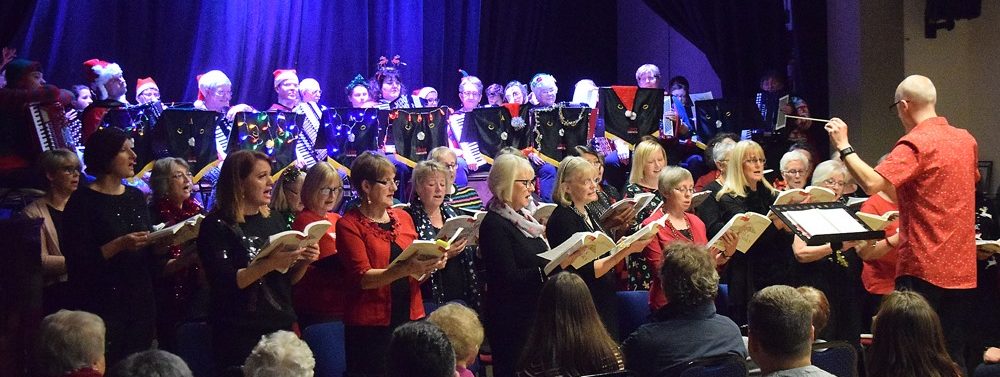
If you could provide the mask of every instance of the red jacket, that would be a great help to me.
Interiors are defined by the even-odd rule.
[[[328,213],[324,218],[312,211],[304,210],[298,213],[292,225],[293,229],[301,231],[310,223],[322,220],[330,221],[334,226],[318,241],[321,262],[308,266],[305,275],[293,288],[293,301],[296,312],[303,314],[309,314],[332,319],[343,318],[345,294],[344,271],[341,255],[337,255],[335,228],[340,216],[334,213]],[[323,258],[335,258],[329,260]]]
[[[708,243],[705,224],[695,215],[691,213],[685,213],[693,239],[688,240],[669,226],[662,227],[656,235],[655,239],[646,246],[642,253],[647,260],[650,267],[654,269],[649,296],[649,303],[651,308],[654,312],[667,304],[667,300],[662,289],[659,274],[663,258],[663,248],[674,242],[691,242],[697,245],[704,245]],[[646,225],[664,216],[664,212],[660,211],[655,212],[641,224]]]
[[[363,326],[389,326],[390,317],[391,291],[388,285],[373,289],[362,289],[360,285],[362,276],[370,269],[387,269],[390,262],[390,241],[395,241],[400,247],[405,249],[418,237],[412,219],[408,213],[401,209],[390,209],[390,214],[398,221],[395,237],[361,214],[359,209],[351,209],[336,224],[336,248],[342,255],[342,262],[345,268],[346,292],[346,310],[343,321],[346,325]],[[408,277],[410,287],[410,320],[421,319],[424,315],[419,282]]]

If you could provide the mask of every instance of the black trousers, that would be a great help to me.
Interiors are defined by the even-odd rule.
[[[896,278],[895,284],[897,290],[908,290],[920,293],[937,313],[940,319],[949,355],[958,364],[964,375],[969,375],[965,360],[966,349],[969,328],[966,326],[969,321],[973,299],[974,289],[948,289],[939,287],[914,276],[901,276]]]

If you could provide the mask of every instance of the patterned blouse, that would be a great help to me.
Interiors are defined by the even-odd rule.
[[[477,310],[481,307],[481,290],[476,272],[474,258],[477,247],[469,246],[458,255],[449,260],[445,269],[434,273],[427,282],[421,285],[425,301],[431,301],[437,304],[442,304],[456,298],[448,296],[447,292],[455,289],[447,289],[445,284],[457,284],[462,287],[461,299],[472,309]],[[411,215],[419,240],[434,240],[439,230],[433,226],[421,201],[417,198],[412,201],[406,211]],[[444,221],[457,215],[455,209],[447,204],[442,204],[440,210]],[[454,277],[458,274],[448,274],[455,271],[450,268],[459,268],[461,278],[457,281],[446,281],[446,274]]]
[[[648,262],[642,256],[640,252],[627,257],[626,264],[628,274],[627,279],[627,290],[649,290],[652,282],[654,266],[650,266]],[[636,215],[636,220],[632,228],[629,233],[633,233],[641,227],[642,222],[652,214],[653,210],[661,204],[663,199],[656,189],[649,188],[633,183],[629,183],[625,188],[625,198],[629,198],[641,193],[653,193],[654,197],[646,207]]]

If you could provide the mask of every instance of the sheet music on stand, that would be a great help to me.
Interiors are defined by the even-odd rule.
[[[793,232],[812,246],[833,242],[875,239],[885,238],[885,232],[880,230],[872,230],[844,204],[839,202],[827,202],[825,203],[809,203],[782,205],[772,205],[771,209]]]

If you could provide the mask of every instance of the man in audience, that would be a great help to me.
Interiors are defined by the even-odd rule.
[[[242,369],[245,377],[260,377],[283,376],[310,377],[314,376],[315,360],[312,352],[307,344],[292,332],[281,330],[262,337],[246,360]]]
[[[107,373],[107,377],[193,377],[193,373],[181,358],[171,353],[160,350],[149,350],[130,355],[130,356],[114,365]]]
[[[394,331],[391,339],[387,358],[388,362],[387,372],[389,377],[449,377],[458,376],[455,366],[455,354],[451,343],[445,333],[438,327],[431,323],[422,321],[408,323],[399,327]]]
[[[866,193],[886,192],[894,203],[899,203],[899,232],[902,236],[898,248],[896,288],[916,291],[925,297],[939,315],[951,357],[965,370],[964,354],[967,318],[971,310],[972,295],[977,283],[975,228],[975,186],[980,177],[977,166],[978,148],[976,140],[965,130],[952,127],[946,118],[938,116],[935,109],[937,96],[935,86],[926,76],[913,75],[904,79],[896,88],[893,106],[906,132],[880,164],[873,169],[855,153],[848,139],[848,127],[842,119],[834,118],[825,126],[832,144],[839,152],[850,173]]]
[[[45,377],[101,377],[105,370],[105,324],[99,316],[88,312],[61,310],[42,319],[36,351],[38,366],[35,375]]]
[[[732,320],[716,313],[714,300],[717,295],[719,276],[715,268],[715,263],[705,248],[688,243],[674,243],[666,248],[660,274],[662,287],[668,301],[667,305],[653,314],[653,322],[641,326],[622,345],[627,368],[642,376],[679,376],[686,363],[699,358],[728,354],[737,354],[744,358],[748,355],[739,328]]]
[[[805,376],[832,377],[835,376],[811,364],[811,357],[813,336],[812,315],[812,305],[794,288],[782,285],[768,286],[756,293],[748,304],[748,346],[751,359],[761,368],[761,374],[765,377]]]

